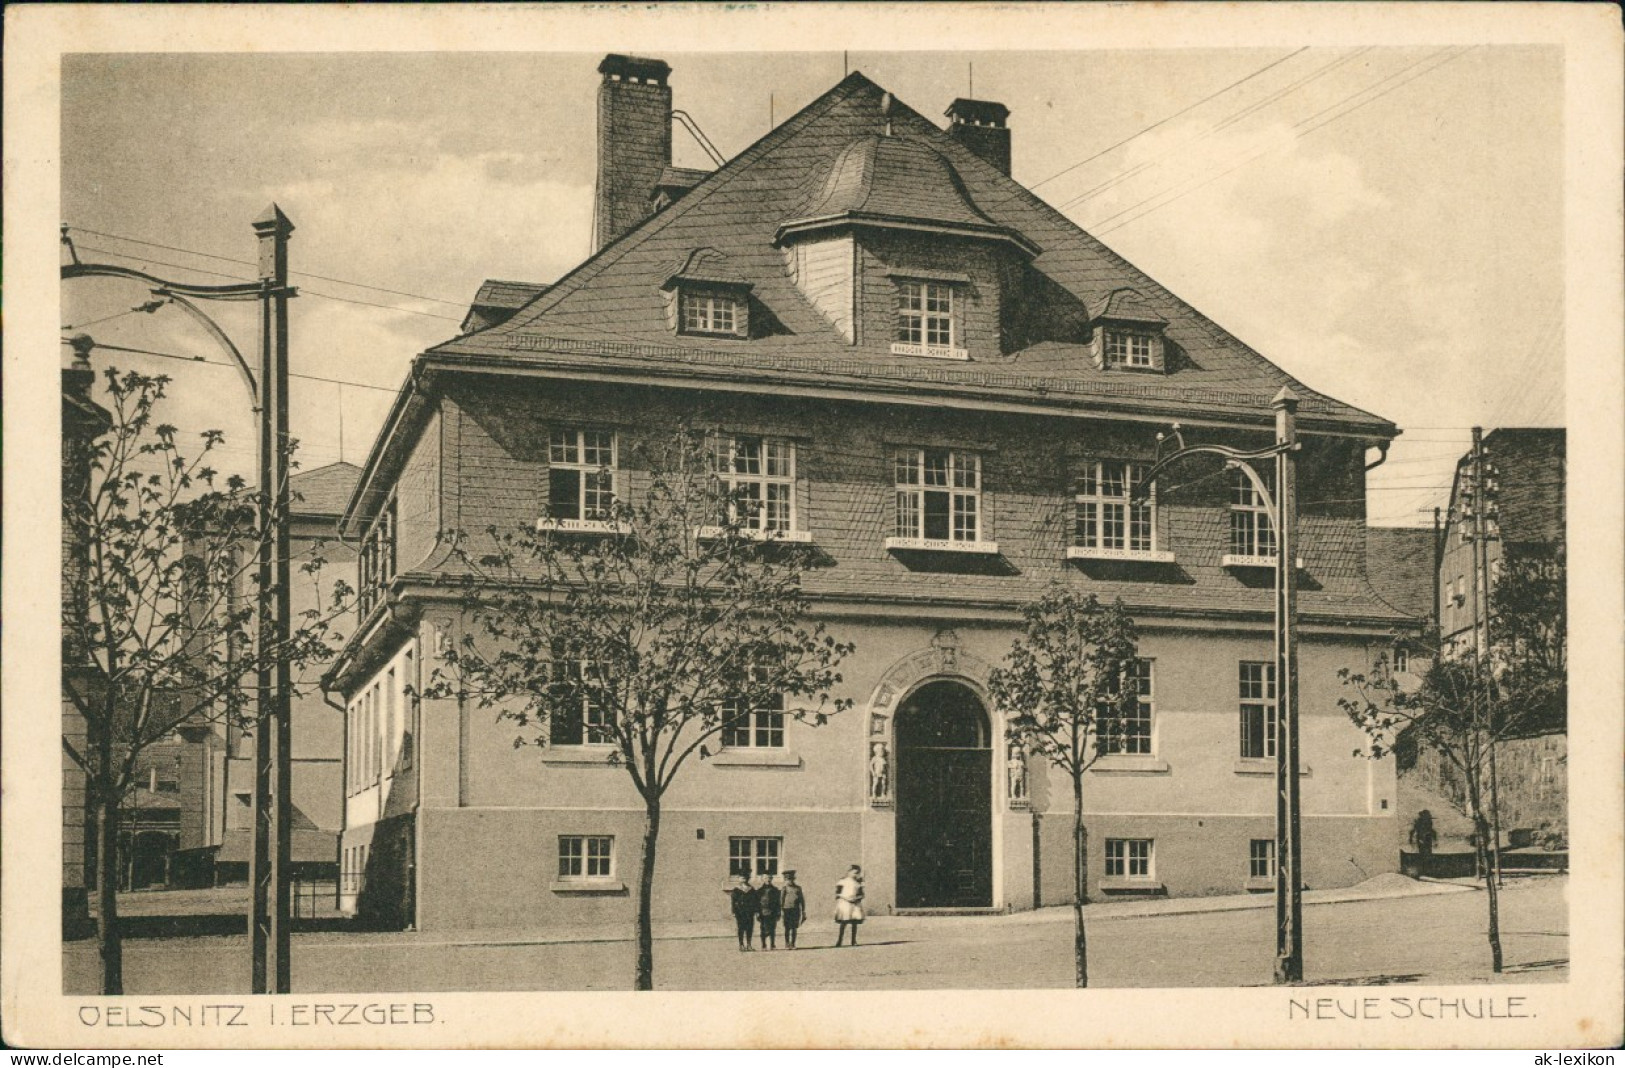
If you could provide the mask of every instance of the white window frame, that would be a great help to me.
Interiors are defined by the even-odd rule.
[[[1155,882],[1155,859],[1154,838],[1106,838],[1105,843],[1105,878],[1127,882]],[[1136,871],[1136,867],[1144,869]]]
[[[724,750],[761,749],[781,750],[785,748],[786,729],[783,693],[771,695],[767,707],[742,707],[741,699],[730,699],[724,702],[720,738]],[[752,667],[751,672],[754,681],[763,682],[767,669]]]
[[[583,687],[577,686],[576,691],[580,697],[581,706],[580,731],[575,742],[553,742],[554,724],[549,722],[548,733],[550,744],[554,746],[592,747],[603,748],[615,746],[616,742],[613,722],[606,709],[590,698]],[[550,661],[549,672],[555,683],[560,680],[565,672],[570,672],[578,678],[584,677],[592,666],[592,662],[585,660],[558,659]]]
[[[681,333],[733,337],[741,336],[744,300],[740,295],[720,290],[696,288],[682,288],[679,293],[679,310]]]
[[[1138,369],[1153,369],[1155,365],[1155,336],[1150,332],[1118,328],[1106,327],[1103,343],[1105,363],[1109,366],[1126,367]]]
[[[1277,874],[1276,840],[1272,838],[1267,839],[1249,839],[1248,876],[1249,881],[1273,881]],[[1266,848],[1262,851],[1258,848],[1262,845]],[[1259,871],[1262,865],[1263,871]]]
[[[1129,669],[1134,673],[1134,682],[1138,689],[1138,699],[1135,712],[1128,721],[1138,729],[1120,732],[1107,730],[1097,731],[1097,748],[1101,756],[1120,757],[1154,757],[1156,753],[1156,733],[1154,679],[1154,661],[1148,658],[1137,658]]]
[[[1238,746],[1241,760],[1275,760],[1277,755],[1278,715],[1278,695],[1275,663],[1266,661],[1241,661],[1238,666],[1238,699],[1239,713]],[[1250,724],[1249,717],[1256,717],[1258,722],[1258,752],[1249,752],[1249,742],[1255,733]]]
[[[729,875],[740,874],[752,879],[762,874],[778,875],[784,868],[783,836],[729,836]]]
[[[613,880],[616,873],[614,835],[569,834],[558,836],[558,862],[557,879],[561,882],[579,882]],[[567,867],[579,870],[567,871]]]
[[[548,475],[547,514],[537,522],[538,529],[590,533],[624,533],[624,526],[613,519],[613,506],[618,494],[618,434],[612,430],[575,426],[561,426],[550,429],[548,443]],[[574,517],[553,515],[558,485],[555,479],[560,474],[573,474],[575,478]]]
[[[897,337],[891,348],[892,354],[963,360],[968,359],[968,353],[959,344],[955,286],[949,282],[920,279],[898,279],[897,284]]]
[[[1154,483],[1145,501],[1131,502],[1130,494],[1149,468],[1146,463],[1120,460],[1094,460],[1086,463],[1078,480],[1075,495],[1073,542],[1065,554],[1070,559],[1115,559],[1173,563],[1174,553],[1158,549],[1156,492]],[[1118,537],[1109,536],[1107,532],[1113,525],[1120,533]],[[1137,537],[1136,528],[1143,528],[1144,538]]]
[[[1394,674],[1408,674],[1410,670],[1410,650],[1402,643],[1396,643],[1392,650],[1392,668]]]
[[[948,448],[897,448],[894,453],[895,501],[892,536],[885,540],[885,548],[997,554],[997,543],[982,540],[984,509],[981,454],[971,451]],[[943,537],[928,536],[927,507],[933,497],[945,497],[947,524]]]
[[[740,536],[751,540],[809,542],[810,534],[800,530],[797,505],[798,483],[796,450],[794,442],[785,439],[759,435],[720,435],[713,442],[711,457],[713,473],[728,501],[729,513]],[[723,533],[721,526],[706,526],[700,531],[703,537],[718,537]],[[746,501],[755,502],[750,514],[738,515],[739,505]]]
[[[1228,534],[1228,552],[1222,557],[1221,566],[1276,566],[1279,543],[1269,507],[1248,474],[1239,467],[1232,467],[1231,474]],[[1269,474],[1261,474],[1268,484]]]

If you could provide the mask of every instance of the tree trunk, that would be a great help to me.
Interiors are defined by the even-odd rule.
[[[1473,774],[1468,775],[1469,803],[1477,842],[1476,859],[1479,872],[1485,881],[1488,910],[1488,939],[1491,952],[1493,972],[1499,974],[1503,969],[1503,953],[1500,939],[1498,905],[1498,891],[1490,858],[1492,849],[1498,852],[1499,842],[1490,843],[1491,828],[1483,810],[1481,789],[1475,765]]]
[[[101,796],[98,803],[97,886],[98,914],[97,924],[100,956],[102,993],[107,996],[124,994],[122,940],[117,911],[116,897],[118,882],[118,805],[107,790],[97,790]]]
[[[646,804],[646,818],[641,857],[637,902],[636,933],[636,953],[634,990],[653,991],[652,896],[660,820],[660,801],[650,799]]]
[[[1079,988],[1087,988],[1087,946],[1083,908],[1087,894],[1087,835],[1082,808],[1082,774],[1077,772],[1074,776],[1074,900],[1073,904],[1074,920],[1075,986]]]

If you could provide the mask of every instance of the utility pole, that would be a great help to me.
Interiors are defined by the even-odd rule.
[[[1499,806],[1498,802],[1497,732],[1494,720],[1494,684],[1490,628],[1491,602],[1489,544],[1498,537],[1495,496],[1498,489],[1495,474],[1482,439],[1482,428],[1473,427],[1473,480],[1477,495],[1474,517],[1474,631],[1485,724],[1489,734],[1487,761],[1489,772],[1491,829],[1493,836],[1488,877],[1492,877],[1497,887],[1502,886]]]
[[[1285,387],[1270,402],[1276,414],[1275,478],[1277,533],[1275,620],[1275,655],[1277,684],[1276,749],[1277,835],[1276,910],[1277,932],[1275,979],[1276,983],[1300,983],[1303,977],[1299,748],[1296,583],[1297,488],[1296,483],[1296,410],[1299,398]]]
[[[291,676],[287,657],[276,652],[285,648],[291,618],[288,458],[288,239],[295,227],[274,203],[252,224],[259,241],[259,278],[264,297],[261,303],[261,411],[259,448],[260,526],[258,569],[258,627],[257,714],[255,736],[255,814],[252,865],[252,993],[290,993],[291,731]]]

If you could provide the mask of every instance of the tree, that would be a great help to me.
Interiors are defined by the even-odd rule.
[[[988,687],[995,704],[1008,712],[1007,740],[1041,756],[1070,777],[1073,795],[1075,984],[1087,987],[1087,951],[1083,906],[1087,899],[1088,844],[1083,805],[1084,774],[1102,757],[1124,751],[1133,727],[1133,715],[1138,706],[1139,678],[1135,629],[1120,600],[1104,608],[1094,595],[1081,596],[1055,586],[1023,610],[1024,628],[1001,667],[992,672]]]
[[[1402,685],[1384,655],[1378,657],[1369,673],[1338,672],[1352,695],[1339,700],[1340,706],[1367,736],[1369,745],[1357,754],[1376,758],[1389,755],[1399,746],[1433,750],[1462,778],[1461,795],[1450,798],[1473,823],[1478,870],[1486,880],[1487,934],[1494,972],[1503,971],[1497,879],[1491,874],[1501,845],[1492,778],[1497,748],[1506,741],[1563,729],[1567,720],[1565,576],[1561,549],[1507,548],[1489,602],[1486,656],[1473,649],[1445,656],[1435,632],[1420,641],[1431,648],[1432,662],[1414,688]]]
[[[122,945],[115,894],[120,813],[143,751],[179,726],[216,722],[246,725],[256,707],[247,684],[262,658],[303,667],[332,656],[340,639],[331,626],[346,608],[347,588],[338,582],[291,626],[288,641],[262,650],[255,647],[254,596],[240,596],[245,587],[255,590],[254,552],[262,535],[256,520],[261,499],[236,477],[224,478],[209,464],[225,437],[213,429],[198,435],[196,456],[185,456],[177,428],[156,421],[170,380],[107,369],[102,378],[108,419],[102,433],[64,443],[63,541],[65,558],[62,633],[63,693],[84,724],[84,746],[64,734],[63,748],[83,772],[96,826],[98,934],[103,994],[123,994]],[[314,578],[325,564],[317,551],[300,568]]]
[[[705,758],[724,729],[788,717],[817,726],[852,703],[829,695],[842,679],[835,669],[853,646],[836,642],[821,624],[808,626],[802,575],[811,558],[805,546],[788,544],[761,529],[760,503],[729,492],[716,468],[736,462],[732,446],[718,461],[708,455],[703,437],[683,428],[640,458],[650,477],[636,503],[601,499],[588,518],[599,526],[591,533],[544,522],[538,530],[486,530],[481,552],[462,534],[451,538],[468,571],[463,634],[446,652],[429,693],[474,700],[517,727],[516,747],[588,740],[611,745],[610,759],[625,769],[645,808],[636,903],[634,989],[653,990],[652,908],[663,797],[691,757]]]

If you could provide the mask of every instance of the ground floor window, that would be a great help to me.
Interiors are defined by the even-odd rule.
[[[751,878],[761,875],[778,875],[783,838],[771,837],[730,837],[729,842],[729,875]]]
[[[1106,857],[1105,875],[1109,878],[1136,879],[1151,879],[1152,873],[1153,839],[1120,839],[1108,838],[1105,843]]]
[[[1249,845],[1249,877],[1253,879],[1268,879],[1276,876],[1276,842],[1272,839],[1252,839]]]
[[[559,861],[558,874],[561,879],[576,878],[607,878],[613,874],[613,836],[601,836],[565,835],[559,837]]]

